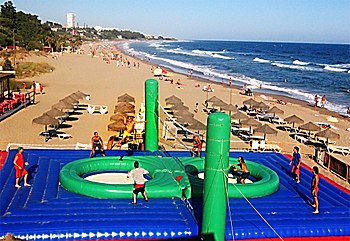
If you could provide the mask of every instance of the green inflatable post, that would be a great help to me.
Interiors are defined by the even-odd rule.
[[[221,241],[225,241],[226,210],[227,186],[227,177],[229,166],[230,129],[230,118],[227,114],[221,113],[215,113],[208,116],[205,167],[204,191],[203,200],[203,210],[202,231],[202,235],[205,240],[210,240]]]
[[[145,131],[145,150],[153,151],[157,151],[158,149],[158,82],[154,79],[149,79],[145,81],[145,107],[146,111],[145,116],[146,120]]]

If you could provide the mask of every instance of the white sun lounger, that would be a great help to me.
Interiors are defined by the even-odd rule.
[[[88,113],[92,114],[95,113],[106,114],[108,112],[108,108],[107,106],[99,105],[91,105],[89,104],[87,108]]]
[[[327,147],[327,150],[331,153],[339,153],[343,155],[343,156],[347,156],[350,155],[350,147],[341,146],[337,146],[329,144]]]

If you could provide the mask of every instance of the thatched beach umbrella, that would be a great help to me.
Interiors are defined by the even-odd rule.
[[[197,131],[201,130],[205,130],[207,129],[206,125],[201,122],[198,121],[194,122],[195,123],[189,125],[187,128],[193,130],[197,130]]]
[[[286,123],[292,123],[293,125],[293,129],[294,127],[295,123],[300,123],[298,124],[303,123],[304,123],[304,120],[299,117],[295,115],[291,115],[293,116],[290,116],[284,119],[284,121],[288,122]]]
[[[176,120],[179,123],[184,123],[193,124],[199,121],[195,119],[191,116],[179,116],[181,117],[177,117]]]
[[[122,95],[117,98],[117,101],[120,102],[135,102],[135,98],[130,95],[126,93]]]
[[[81,98],[85,98],[89,96],[89,95],[84,93],[79,90],[78,91],[74,93],[76,95],[80,97]]]
[[[237,112],[238,110],[239,109],[235,106],[231,104],[228,104],[228,105],[221,107],[221,110],[233,112]]]
[[[244,103],[242,104],[246,105],[253,106],[258,104],[260,102],[255,101],[255,100],[251,98],[242,102]]]
[[[115,109],[122,108],[134,109],[135,107],[136,106],[128,102],[119,102],[115,105]]]
[[[319,131],[320,129],[321,128],[317,125],[311,122],[309,122],[300,126],[299,127],[300,129],[309,131],[309,137],[311,132],[312,131]]]
[[[253,107],[258,108],[262,110],[270,108],[269,107],[269,106],[263,102],[258,102],[258,103],[253,105]]]
[[[125,114],[120,113],[113,115],[110,117],[110,121],[120,121],[120,120],[124,121],[124,119],[128,116]]]
[[[220,101],[214,102],[213,101],[213,106],[217,106],[221,108],[228,105],[228,104],[221,100]]]
[[[177,101],[182,102],[182,100],[178,97],[174,95],[171,96],[166,98],[165,101],[166,102],[172,101],[170,102],[174,101]]]
[[[266,135],[269,134],[271,134],[276,135],[277,133],[277,131],[268,125],[266,124],[263,125],[255,129],[254,128],[254,132],[263,133],[264,135],[264,140],[266,139]]]
[[[165,101],[166,104],[169,105],[180,104],[184,104],[182,100],[172,99],[170,100]]]
[[[118,114],[119,113],[123,114],[130,113],[135,113],[135,109],[134,108],[130,108],[122,107],[114,110],[114,114]]]
[[[208,102],[216,103],[219,102],[223,102],[221,99],[215,96],[213,96],[206,101]]]
[[[193,113],[188,111],[189,110],[178,110],[174,111],[174,115],[173,113],[174,117],[176,117],[189,116],[194,117],[194,114]]]
[[[79,102],[79,101],[70,96],[68,96],[60,100],[61,101],[72,104],[75,105],[73,104],[78,104]]]
[[[52,108],[55,108],[60,110],[67,109],[74,109],[74,105],[73,104],[62,101],[59,101],[58,103],[52,106]]]
[[[125,126],[123,122],[115,122],[108,125],[108,131],[121,131],[125,129]]]
[[[232,116],[231,114],[231,118],[237,120],[238,118],[240,124],[241,122],[241,120],[246,119],[250,118],[249,117],[241,112],[237,111],[239,112],[233,114]]]
[[[177,110],[189,110],[189,107],[185,106],[181,104],[177,105],[175,105],[169,108],[174,111]]]
[[[75,93],[73,93],[68,96],[69,97],[70,97],[78,101],[83,98]]]
[[[60,122],[56,119],[44,113],[44,114],[38,117],[33,119],[32,122],[36,124],[45,125],[45,131],[47,131],[47,125],[58,125],[59,123]]]
[[[261,123],[251,118],[247,118],[249,119],[245,119],[240,122],[240,124],[245,126],[249,126],[250,130],[251,133],[251,128],[254,127],[262,126],[261,125]]]
[[[326,138],[326,144],[328,144],[328,140],[331,139],[339,139],[340,137],[341,136],[337,133],[336,133],[329,129],[325,129],[327,130],[324,130],[315,134],[315,136],[322,137]]]
[[[284,111],[275,106],[274,106],[268,110],[267,113],[273,113],[274,114],[274,118],[276,114],[284,114]]]
[[[62,111],[55,108],[52,108],[52,109],[44,113],[45,114],[46,114],[53,118],[58,117],[63,117],[67,115],[66,113]]]

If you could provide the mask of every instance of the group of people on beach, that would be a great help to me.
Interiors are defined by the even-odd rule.
[[[317,94],[314,96],[314,103],[315,101],[314,106],[317,107],[318,107],[319,103],[321,108],[325,108],[325,106],[327,102],[326,96],[324,94],[321,98],[321,100]],[[320,104],[319,102],[320,100]]]

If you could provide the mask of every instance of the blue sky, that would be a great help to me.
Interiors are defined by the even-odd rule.
[[[134,30],[149,34],[175,37],[179,39],[216,39],[262,41],[314,42],[339,43],[350,43],[350,0],[48,0],[13,0],[16,9],[38,15],[44,21],[49,20],[66,24],[66,13],[71,12],[76,13],[78,25],[100,26]]]

